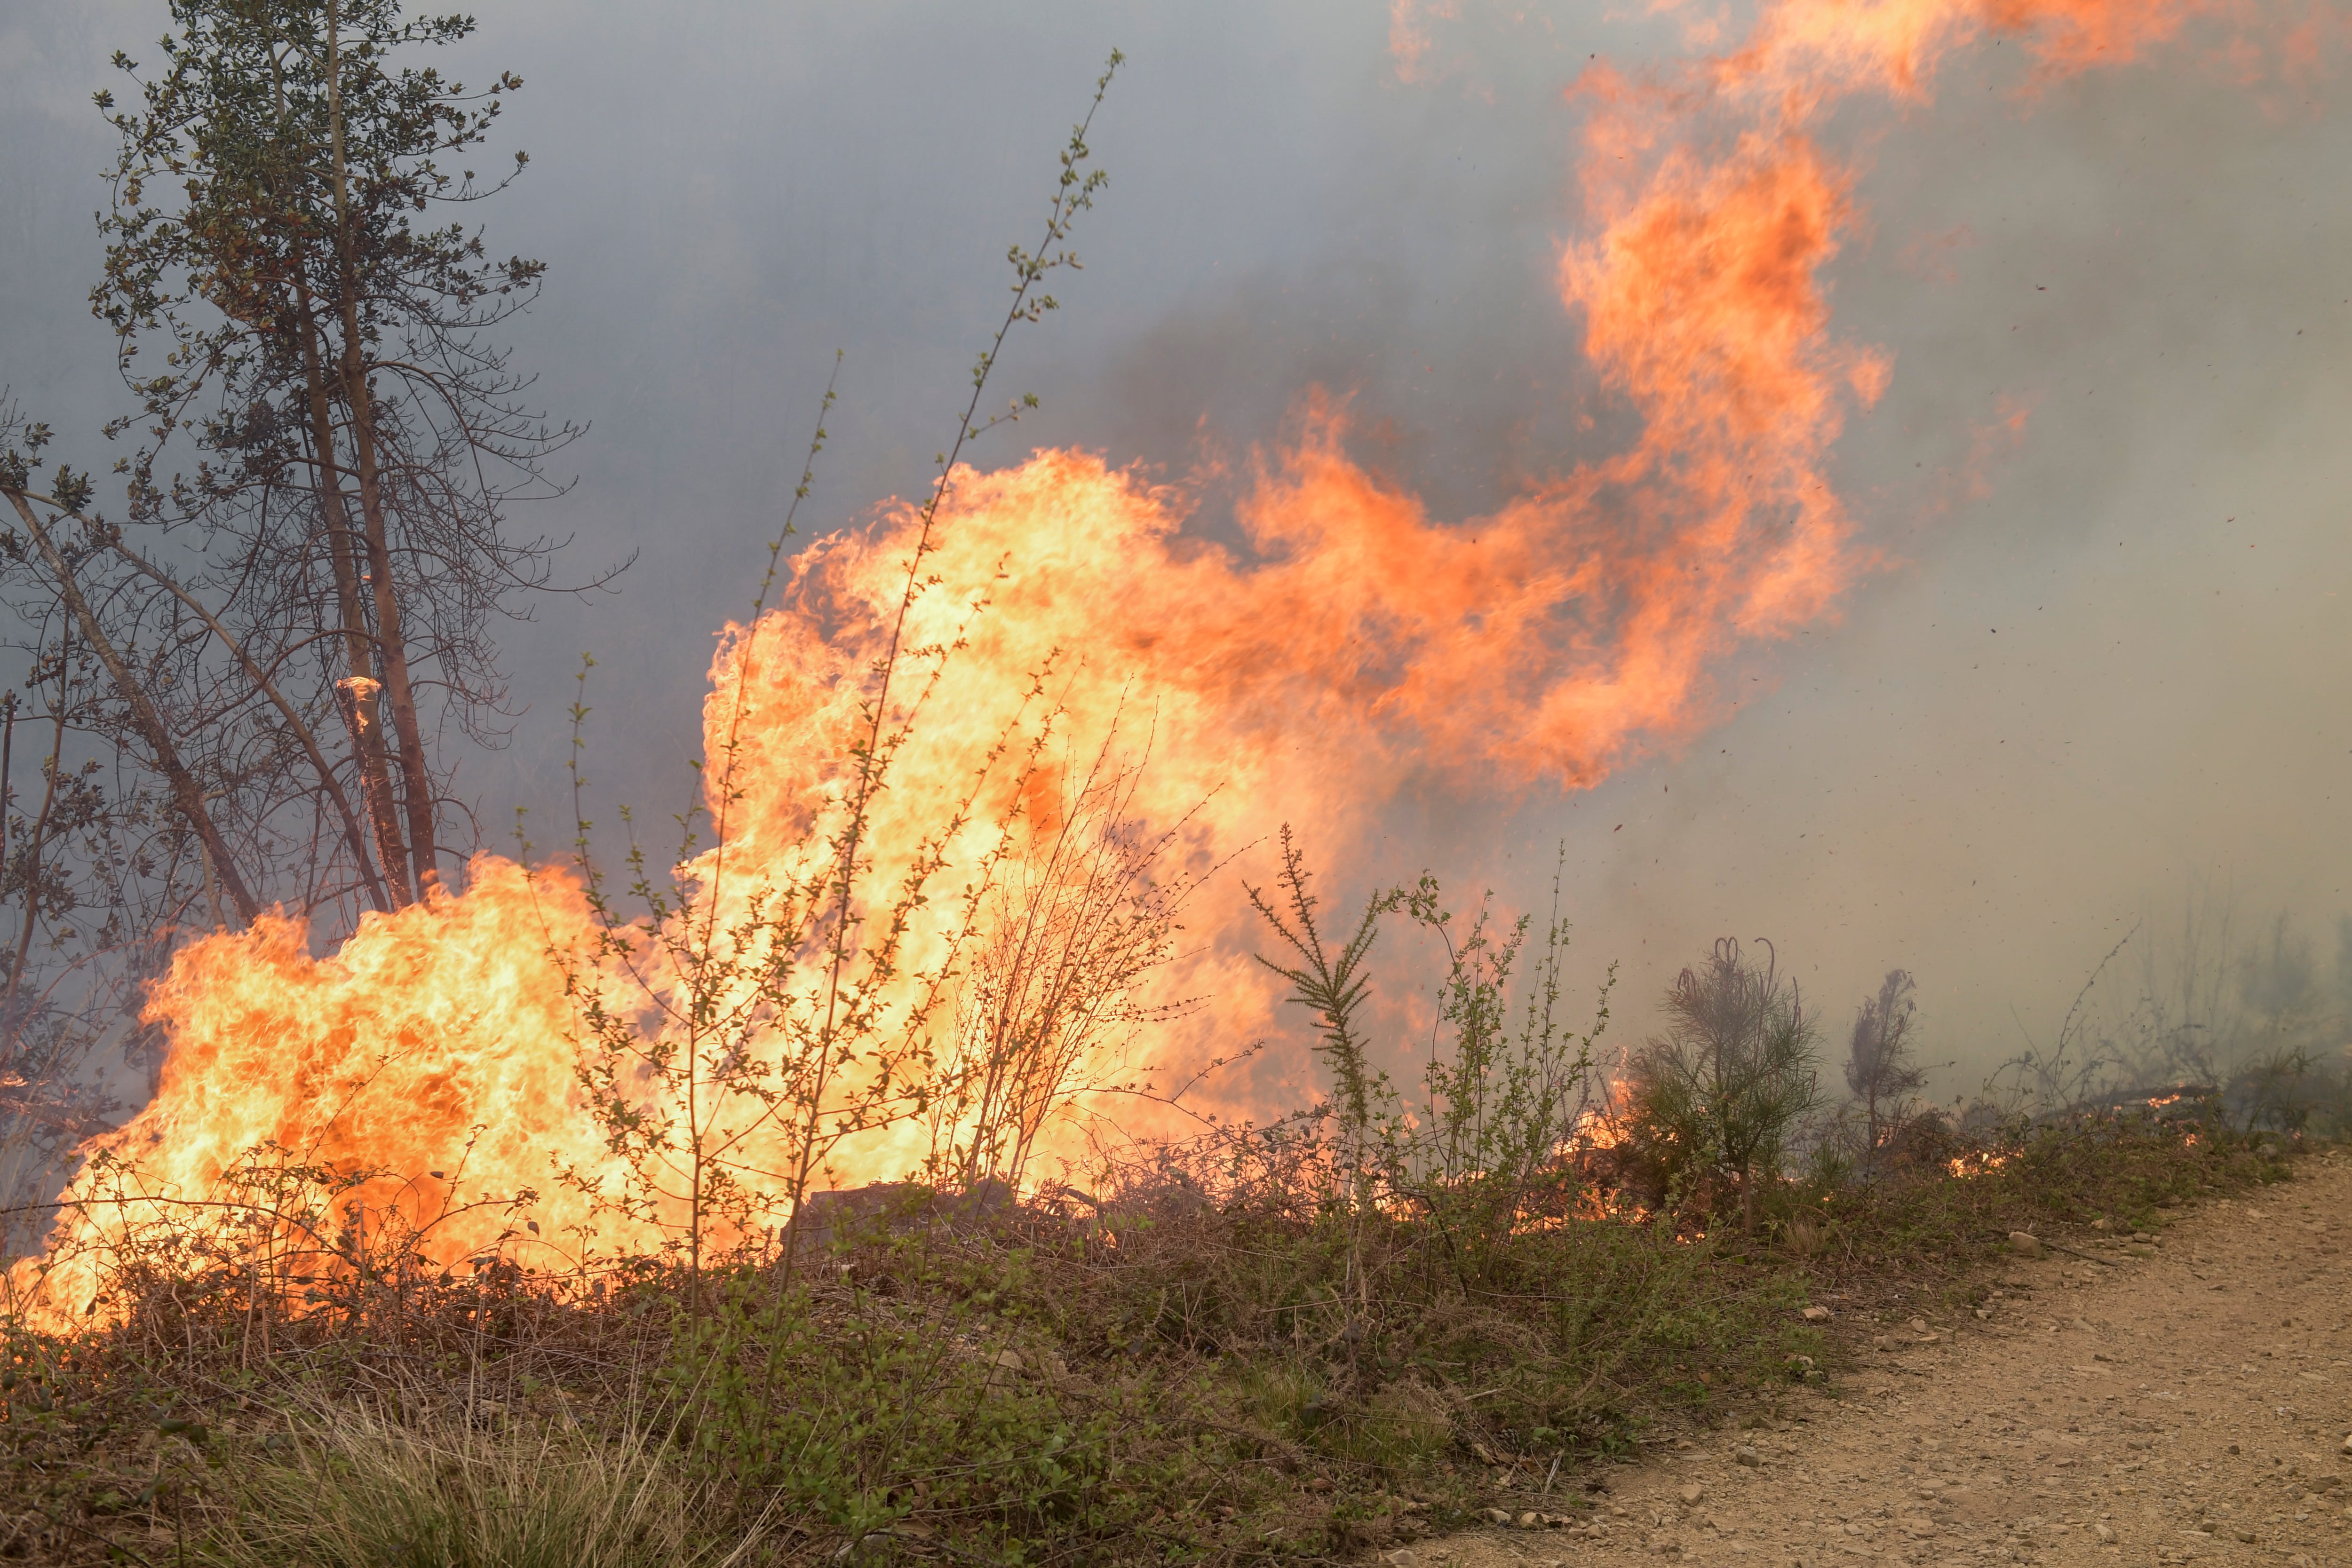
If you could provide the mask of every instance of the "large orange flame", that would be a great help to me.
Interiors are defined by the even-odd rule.
[[[948,894],[979,873],[1012,821],[1065,810],[1080,758],[1108,746],[1139,767],[1125,810],[1176,833],[1168,853],[1197,870],[1289,815],[1312,825],[1320,853],[1359,840],[1401,780],[1437,779],[1460,790],[1584,786],[1720,716],[1726,662],[1827,614],[1868,563],[1823,465],[1849,413],[1875,400],[1892,371],[1885,355],[1834,338],[1820,274],[1858,219],[1851,175],[1808,136],[1824,105],[1864,90],[1918,101],[1948,53],[1995,31],[2025,37],[2048,74],[2132,59],[2212,6],[2188,0],[1790,0],[1766,6],[1742,45],[1641,79],[1596,67],[1575,88],[1590,107],[1581,174],[1590,235],[1561,256],[1559,285],[1601,381],[1640,421],[1630,446],[1566,471],[1492,515],[1447,524],[1349,455],[1346,399],[1311,392],[1289,433],[1254,456],[1231,548],[1186,529],[1200,496],[1080,452],[1046,450],[1002,473],[959,472],[908,628],[925,676],[896,689],[889,722],[911,722],[865,835],[875,885],[895,885],[934,852]],[[463,894],[363,924],[331,957],[310,957],[295,927],[277,919],[185,947],[148,1004],[172,1045],[155,1101],[93,1146],[54,1246],[46,1300],[68,1316],[92,1300],[100,1268],[143,1220],[204,1225],[257,1148],[365,1174],[341,1218],[396,1214],[443,1264],[493,1250],[549,1264],[655,1244],[667,1217],[608,1209],[612,1145],[584,1107],[578,1017],[551,952],[585,952],[592,925],[577,883],[485,857]],[[918,517],[903,507],[804,551],[785,607],[723,639],[705,720],[714,758],[740,734],[723,839],[695,864],[709,894],[739,910],[753,887],[805,881],[841,814],[871,670],[903,591]],[[1213,1004],[1160,1047],[1179,1055],[1250,1033],[1271,1009],[1267,978],[1217,937],[1241,907],[1231,888],[1209,890],[1181,986]],[[827,1180],[902,1175],[937,1132],[910,1118],[835,1151]],[[912,912],[900,989],[953,966],[957,899],[940,895]],[[1044,737],[1034,768],[985,770],[983,760]],[[1417,50],[1419,7],[1397,5],[1399,50]],[[915,1018],[919,1002],[895,992],[877,1004]]]

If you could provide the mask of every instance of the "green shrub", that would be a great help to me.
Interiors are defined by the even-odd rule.
[[[1759,1191],[1781,1175],[1792,1134],[1820,1103],[1817,1030],[1806,1014],[1798,987],[1778,976],[1776,954],[1761,964],[1744,956],[1736,939],[1723,938],[1700,966],[1684,969],[1662,998],[1668,1027],[1628,1055],[1622,1126],[1628,1159],[1650,1166],[1667,1204],[1695,1203],[1706,1213],[1726,1213],[1736,1198],[1747,1231],[1756,1228]]]

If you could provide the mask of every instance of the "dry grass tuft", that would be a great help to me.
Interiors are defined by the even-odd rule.
[[[297,1405],[232,1484],[233,1511],[194,1552],[196,1560],[227,1568],[269,1568],[295,1563],[322,1568],[373,1568],[413,1564],[449,1568],[718,1568],[747,1559],[761,1532],[723,1552],[709,1543],[700,1490],[687,1484],[642,1424],[598,1438],[544,1420],[510,1418],[497,1406],[404,1420],[373,1405]]]

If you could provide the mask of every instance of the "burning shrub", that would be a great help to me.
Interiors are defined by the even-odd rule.
[[[1148,741],[1132,760],[1119,756],[1117,716],[1089,764],[1070,758],[1060,769],[1032,765],[1023,775],[1024,809],[1008,827],[994,876],[984,889],[978,941],[958,984],[950,1048],[933,1072],[936,1096],[926,1113],[932,1138],[928,1169],[960,1186],[1023,1179],[1046,1127],[1087,1091],[1109,1087],[1127,1061],[1125,1046],[1145,1026],[1165,1024],[1198,1004],[1149,999],[1146,983],[1172,957],[1182,909],[1203,878],[1181,868],[1179,841],[1191,818],[1157,832],[1147,828],[1136,806],[1137,790],[1150,760]]]
[[[1764,943],[1768,958],[1760,965],[1744,956],[1737,939],[1723,938],[1700,966],[1684,969],[1664,997],[1668,1028],[1628,1054],[1623,1115],[1627,1164],[1654,1172],[1664,1202],[1694,1201],[1710,1213],[1723,1212],[1736,1194],[1746,1229],[1755,1228],[1759,1185],[1782,1168],[1792,1133],[1819,1103],[1817,1030],[1804,1011],[1799,988],[1777,974],[1777,955]]]
[[[1916,1016],[1913,977],[1899,967],[1887,972],[1877,995],[1861,1003],[1853,1030],[1845,1076],[1849,1089],[1864,1105],[1867,1157],[1874,1162],[1885,1134],[1904,1124],[1910,1101],[1925,1084],[1926,1073],[1914,1058],[1912,1033]]]
[[[1966,1146],[1957,1135],[1950,1121],[1937,1110],[1928,1107],[1900,1117],[1886,1127],[1874,1151],[1885,1166],[1893,1169],[1933,1170],[1947,1166]]]
[[[1531,921],[1525,916],[1497,933],[1484,906],[1457,929],[1434,878],[1374,894],[1346,945],[1328,947],[1318,926],[1305,859],[1286,824],[1278,900],[1254,887],[1249,897],[1270,930],[1293,950],[1295,964],[1259,960],[1293,986],[1291,1000],[1312,1010],[1322,1033],[1318,1048],[1332,1077],[1331,1099],[1296,1118],[1300,1125],[1331,1125],[1332,1202],[1351,1214],[1403,1202],[1430,1216],[1470,1255],[1507,1239],[1533,1207],[1557,1211],[1559,1184],[1576,1179],[1561,1155],[1589,1104],[1592,1046],[1605,1030],[1614,965],[1600,988],[1593,1023],[1580,1034],[1559,1016],[1568,926],[1553,914],[1523,985],[1514,993],[1514,975],[1527,951]],[[1367,962],[1382,916],[1398,911],[1443,941],[1448,964],[1439,992],[1439,1030],[1414,1100],[1375,1067],[1358,1015],[1370,986]]]

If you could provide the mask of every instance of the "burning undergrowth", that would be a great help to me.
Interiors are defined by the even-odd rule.
[[[1628,1053],[1601,1051],[1609,989],[1589,1013],[1563,998],[1564,930],[1454,921],[1432,883],[1383,894],[1335,929],[1294,843],[1276,883],[1253,890],[1267,966],[1315,1019],[1325,1094],[1268,1124],[1097,1147],[1090,1187],[959,1175],[816,1193],[777,1228],[642,1250],[569,1271],[520,1264],[504,1243],[448,1264],[381,1170],[305,1164],[268,1148],[226,1171],[199,1222],[116,1227],[83,1254],[91,1309],[79,1333],[13,1330],[1,1432],[24,1503],[9,1526],[48,1561],[180,1545],[206,1562],[381,1561],[422,1535],[462,1561],[509,1535],[616,1563],[963,1560],[1104,1562],[1322,1560],[1492,1516],[1582,1528],[1609,1484],[1607,1463],[1688,1429],[1777,1417],[1800,1386],[1835,1390],[1852,1348],[1816,1327],[1809,1300],[1835,1300],[1847,1323],[1959,1308],[2008,1237],[2153,1231],[2184,1200],[2288,1175],[2299,1136],[2241,1123],[2217,1094],[2144,1094],[2127,1105],[1948,1119],[1910,1094],[1906,1038],[1883,1023],[1893,982],[1857,1016],[1855,1065],[1879,1091],[1868,1133],[1818,1092],[1818,1036],[1775,968],[1726,942],[1675,982],[1669,1030]],[[1437,1042],[1416,1086],[1399,1086],[1370,1059],[1382,929],[1402,920],[1445,936]],[[83,1201],[103,1213],[114,1171],[102,1166]]]
[[[831,1213],[824,1237],[778,1235],[702,1265],[649,1259],[573,1290],[502,1261],[442,1270],[385,1231],[323,1234],[339,1264],[288,1281],[240,1256],[118,1250],[100,1329],[67,1341],[14,1330],[5,1377],[12,1552],[65,1563],[184,1548],[201,1562],[310,1561],[337,1542],[359,1562],[425,1527],[459,1547],[584,1476],[605,1475],[632,1511],[597,1560],[1141,1561],[1318,1559],[1453,1526],[1495,1507],[1581,1524],[1609,1484],[1608,1460],[1690,1429],[1774,1416],[1800,1384],[1838,1385],[1851,1352],[1798,1311],[1810,1300],[1836,1299],[1842,1322],[1957,1310],[1971,1298],[1970,1273],[2012,1231],[2156,1230],[2180,1202],[2286,1174],[2291,1143],[2245,1134],[2190,1103],[2012,1124],[1889,1160],[1869,1179],[1782,1178],[1759,1193],[1756,1230],[1697,1204],[1654,1213],[1577,1154],[1514,1175],[1366,1193],[1359,1144],[1305,1129],[1198,1140],[1107,1169],[1100,1188],[943,1197],[915,1183],[876,1189]],[[306,1191],[320,1213],[351,1176],[281,1167],[250,1173],[255,1209]]]

